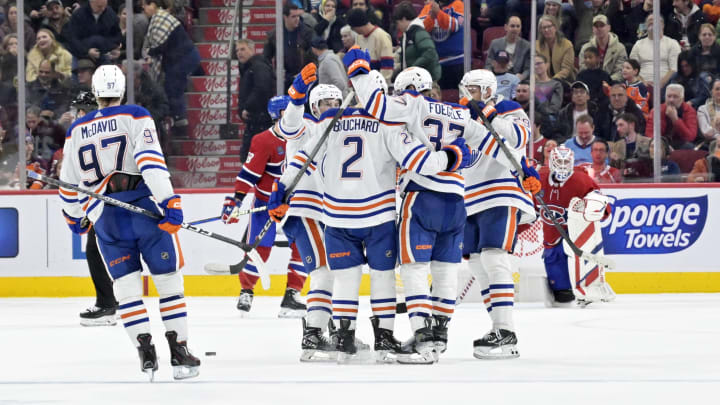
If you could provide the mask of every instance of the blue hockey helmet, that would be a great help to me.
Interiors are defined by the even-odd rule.
[[[281,117],[281,112],[285,110],[290,102],[290,98],[287,94],[282,96],[277,96],[273,97],[269,100],[267,109],[269,114],[273,120],[277,120]]]

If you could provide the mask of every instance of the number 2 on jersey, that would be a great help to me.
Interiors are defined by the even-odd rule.
[[[81,146],[78,151],[79,157],[79,164],[82,170],[86,172],[92,171],[96,180],[86,181],[82,183],[89,187],[96,185],[104,179],[105,175],[98,158],[96,145],[93,143]],[[101,147],[101,151],[112,147],[116,147],[115,160],[115,167],[111,168],[109,172],[116,170],[122,170],[124,157],[127,141],[125,134],[106,138],[100,140]]]
[[[354,145],[355,149],[354,153],[348,159],[343,162],[342,167],[341,178],[348,179],[354,179],[362,177],[362,171],[353,171],[349,170],[351,166],[359,160],[363,155],[363,138],[359,136],[349,136],[344,139],[343,143],[346,147],[352,144]]]

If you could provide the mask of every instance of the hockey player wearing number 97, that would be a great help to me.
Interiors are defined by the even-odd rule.
[[[94,226],[100,252],[114,282],[114,294],[119,303],[118,312],[131,341],[137,348],[140,358],[142,371],[149,374],[151,381],[158,367],[157,358],[150,331],[149,318],[142,297],[141,256],[149,268],[160,297],[160,313],[165,326],[174,378],[180,379],[198,376],[200,361],[189,352],[187,345],[188,332],[183,281],[180,271],[184,262],[177,235],[183,221],[181,198],[174,193],[153,120],[146,108],[135,105],[120,105],[125,89],[125,77],[117,66],[105,65],[98,68],[92,77],[92,89],[100,108],[75,121],[67,131],[60,179],[82,188],[142,207],[162,215],[160,220],[139,215],[92,198],[85,198],[75,191],[60,188],[60,194],[63,213],[71,230],[76,233],[85,233],[90,226]],[[90,219],[91,225],[80,222],[83,215]]]

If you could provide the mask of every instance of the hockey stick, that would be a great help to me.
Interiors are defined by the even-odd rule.
[[[246,215],[257,212],[261,212],[267,210],[266,205],[261,207],[252,208],[244,210],[234,210],[231,215],[231,216],[236,218],[242,215]],[[208,218],[190,222],[188,223],[192,225],[196,225],[204,223],[211,222],[218,220],[222,218],[222,216],[216,216]]]
[[[476,279],[474,275],[472,275],[457,298],[456,299],[456,306],[462,303],[462,302],[472,286],[476,280]]]
[[[164,217],[149,210],[100,194],[84,189],[58,179],[56,179],[28,170],[28,177],[50,184],[67,189],[73,190],[85,194],[109,204],[140,214],[156,219],[161,219]],[[247,248],[247,244],[194,226],[192,224],[182,223],[181,226],[182,228],[196,233],[205,236],[239,247],[244,250]]]
[[[557,230],[576,256],[608,268],[612,270],[615,266],[615,262],[606,257],[593,254],[582,250],[572,241],[563,227],[557,221],[555,217],[542,198],[541,193],[537,193],[535,198],[548,215],[553,225]],[[524,173],[521,165],[514,157],[512,153],[492,126],[484,114],[474,102],[470,101],[469,104],[481,120],[481,123],[486,127],[506,156],[511,162],[520,179],[521,187]]]
[[[351,90],[345,98],[332,120],[311,152],[297,174],[286,188],[285,197],[287,203],[290,196],[304,175],[307,169],[325,142],[333,128],[344,112],[347,107],[354,98],[354,91]],[[245,258],[241,262],[233,265],[221,265],[209,264],[204,267],[205,271],[212,274],[237,274],[242,270],[247,262]],[[252,245],[247,248],[254,251],[258,246],[274,222],[272,219],[269,219],[255,239]],[[257,264],[255,257],[252,257],[253,263]]]

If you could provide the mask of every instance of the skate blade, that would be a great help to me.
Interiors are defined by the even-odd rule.
[[[149,378],[149,382],[154,382],[154,375],[156,370],[154,369],[142,369],[143,373],[147,374],[148,378]]]
[[[489,349],[485,348],[474,348],[473,356],[478,359],[485,360],[499,360],[517,358],[519,357],[519,353],[515,345],[505,345],[501,347]]]
[[[351,354],[343,352],[337,352],[337,364],[365,364],[374,363],[375,361],[374,357],[370,351],[360,351],[360,350],[355,353]]]
[[[305,317],[306,313],[306,310],[291,309],[281,308],[280,312],[278,314],[278,318],[289,319],[296,319]]]
[[[434,351],[428,351],[430,352],[423,353],[399,354],[397,359],[397,363],[401,364],[416,365],[426,365],[435,364],[436,360],[434,353]]]
[[[374,350],[374,355],[376,363],[383,364],[392,364],[397,363],[398,354],[388,350]]]
[[[173,366],[173,378],[176,380],[181,380],[195,377],[199,375],[199,366]]]
[[[314,350],[310,349],[306,349],[301,352],[300,361],[303,362],[333,362],[337,361],[337,352],[335,351],[330,352],[328,351]]]
[[[238,310],[239,316],[239,317],[245,319],[243,318],[248,318],[250,317],[250,313],[248,311]]]
[[[93,319],[85,318],[81,318],[80,325],[88,327],[103,326],[116,326],[117,322],[115,315],[111,315]]]

